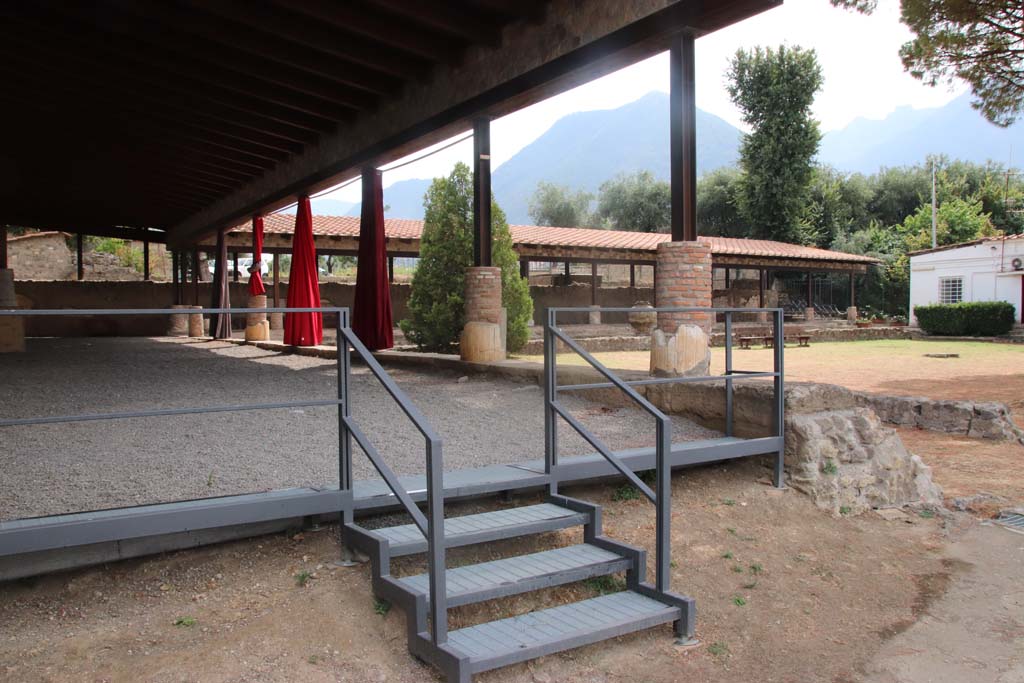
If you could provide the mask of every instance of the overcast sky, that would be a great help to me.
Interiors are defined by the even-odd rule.
[[[824,74],[824,85],[817,97],[813,111],[824,131],[842,128],[858,117],[881,119],[901,105],[921,108],[942,106],[967,89],[965,85],[931,88],[912,78],[903,69],[898,54],[899,47],[911,38],[911,33],[899,20],[899,0],[879,0],[878,8],[871,17],[836,8],[827,0],[785,0],[785,5],[696,40],[696,106],[744,129],[738,110],[731,103],[724,84],[729,61],[737,49],[784,44],[815,49]],[[579,111],[615,108],[639,98],[652,90],[669,91],[667,54],[662,54],[492,122],[492,168],[496,168],[551,127],[560,117]],[[446,175],[457,160],[471,163],[472,141],[468,140],[445,151],[384,175],[384,188],[401,180]],[[359,182],[325,196],[329,198],[355,202],[360,200]]]

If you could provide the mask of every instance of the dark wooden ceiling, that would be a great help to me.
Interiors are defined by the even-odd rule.
[[[235,191],[358,117],[372,115],[378,104],[411,82],[425,80],[438,65],[456,66],[471,45],[498,46],[503,28],[514,21],[542,21],[547,0],[95,0],[36,0],[0,3],[0,75],[7,95],[0,111],[4,142],[0,150],[0,223],[79,230],[129,226],[165,229]]]

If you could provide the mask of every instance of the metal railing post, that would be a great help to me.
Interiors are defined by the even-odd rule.
[[[656,578],[656,589],[665,592],[669,590],[671,565],[671,469],[668,456],[671,451],[671,423],[668,417],[657,419],[656,436],[657,440],[656,447],[657,488],[656,497],[656,549],[657,555]]]
[[[445,556],[444,519],[443,463],[440,441],[426,438],[428,529],[428,554],[429,588],[432,624],[432,641],[435,646],[443,645],[447,640],[446,564]]]
[[[340,402],[338,411],[339,427],[340,481],[342,490],[350,490],[352,486],[352,459],[351,434],[343,418],[352,416],[349,395],[349,388],[351,373],[351,360],[347,343],[343,330],[349,326],[348,309],[345,309],[339,316],[336,332],[337,362],[339,377],[339,397]]]
[[[732,345],[732,313],[726,310],[725,314],[725,398],[726,402],[725,409],[726,413],[725,418],[725,434],[730,437],[733,436],[734,429],[733,424],[734,419],[733,412],[733,385],[732,374],[733,370]]]
[[[546,323],[544,329],[544,363],[545,367],[544,396],[545,426],[545,472],[549,479],[549,493],[556,496],[558,489],[557,472],[558,458],[557,420],[558,416],[553,405],[557,399],[557,357],[556,340],[553,330],[556,323],[556,311],[549,308],[546,312]]]
[[[774,313],[774,370],[776,374],[774,380],[774,420],[775,436],[784,437],[785,426],[784,421],[784,350],[783,309],[776,309]],[[774,486],[781,489],[784,485],[783,479],[784,475],[784,449],[777,452],[774,470]]]

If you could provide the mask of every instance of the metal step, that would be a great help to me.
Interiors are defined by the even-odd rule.
[[[597,576],[626,571],[631,568],[631,559],[587,543],[451,569],[446,572],[447,602],[449,608],[574,582]],[[413,593],[429,595],[429,575],[425,573],[395,580],[398,584]]]
[[[446,547],[455,547],[533,534],[585,524],[589,519],[587,514],[547,503],[445,519]],[[399,526],[368,530],[356,527],[361,531],[376,535],[388,541],[390,545],[390,555],[394,557],[424,552],[428,549],[426,539],[414,523]]]
[[[449,633],[448,645],[462,655],[468,657],[468,669],[475,673],[578,647],[677,620],[681,617],[681,610],[631,591],[622,592],[453,631]]]

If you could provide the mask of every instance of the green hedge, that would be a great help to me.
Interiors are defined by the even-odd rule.
[[[955,304],[941,304],[918,306],[914,308],[915,315],[922,330],[930,334],[944,336],[996,336],[1008,333],[1013,327],[1015,320],[1015,309],[1012,304],[1005,302],[962,302]]]

